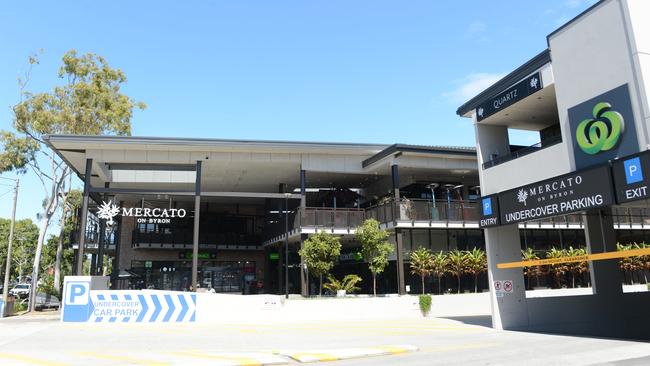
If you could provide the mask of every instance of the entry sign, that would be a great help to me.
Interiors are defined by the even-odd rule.
[[[617,202],[620,204],[633,201],[647,199],[650,195],[648,188],[650,181],[648,176],[650,173],[650,150],[644,152],[628,156],[613,161],[612,166],[613,171]]]
[[[499,205],[497,195],[483,196],[480,201],[481,205],[479,215],[479,227],[483,228],[485,227],[498,226],[500,222],[499,217]]]

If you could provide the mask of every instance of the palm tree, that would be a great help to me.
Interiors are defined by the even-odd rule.
[[[431,273],[438,278],[438,291],[440,295],[442,293],[441,284],[441,280],[444,275],[447,271],[448,263],[448,259],[447,254],[442,251],[438,253],[434,253],[432,256],[431,267]]]
[[[568,267],[566,263],[559,263],[555,264],[550,264],[550,272],[552,273],[558,288],[562,288],[562,281],[565,275],[568,271]],[[556,259],[566,257],[566,250],[559,250],[552,246],[551,250],[546,253],[546,258],[551,259]]]
[[[466,271],[467,265],[467,256],[465,251],[454,250],[449,252],[447,256],[448,262],[448,267],[447,271],[456,277],[458,285],[457,293],[460,293],[461,283],[461,278],[462,274]]]
[[[432,270],[432,266],[431,264],[433,256],[431,252],[425,248],[421,247],[416,250],[410,253],[410,261],[411,273],[419,275],[421,278],[422,294],[425,294],[425,277],[430,275]]]
[[[579,276],[588,271],[588,264],[585,260],[580,262],[573,262],[567,263],[568,270],[572,275],[572,288],[575,288],[575,277]],[[566,255],[570,257],[579,256],[583,256],[587,254],[585,249],[577,248],[574,249],[571,245],[567,251],[566,250]]]
[[[478,287],[477,283],[479,275],[487,270],[487,259],[486,255],[484,251],[480,249],[475,247],[470,251],[464,253],[466,257],[466,272],[474,276],[475,284],[475,293],[477,293]]]
[[[639,256],[640,263],[642,268],[644,279],[644,281],[647,285],[648,281],[646,272],[650,269],[650,255]],[[640,249],[647,248],[650,246],[644,242],[642,242],[642,243],[638,245]]]
[[[629,273],[630,275],[630,284],[634,284],[634,273],[639,267],[640,261],[635,257],[625,257],[620,259],[619,264],[620,268],[623,272],[624,276],[624,282],[627,282],[627,278],[626,274]],[[619,251],[632,250],[632,244],[623,245],[617,242],[617,250]]]
[[[524,266],[524,274],[526,278],[527,282],[526,288],[531,290],[530,283],[530,279],[531,275],[535,275],[536,279],[539,270],[539,266]],[[526,250],[522,250],[522,259],[526,261],[539,260],[539,257],[532,248],[527,248]]]

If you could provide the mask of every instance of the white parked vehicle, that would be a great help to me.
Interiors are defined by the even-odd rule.
[[[31,284],[17,284],[15,287],[10,290],[9,289],[9,294],[18,297],[25,297],[29,295],[31,288]]]

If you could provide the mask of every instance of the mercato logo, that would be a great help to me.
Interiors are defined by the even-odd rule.
[[[581,150],[586,153],[592,155],[596,154],[602,151],[607,151],[613,149],[617,145],[624,130],[624,118],[620,113],[612,109],[611,103],[601,102],[595,105],[592,112],[593,118],[584,120],[579,123],[576,129],[576,140]]]
[[[582,176],[578,175],[574,177],[570,177],[543,184],[530,187],[526,190],[520,189],[517,195],[517,199],[519,203],[523,203],[525,207],[527,198],[535,199],[539,202],[543,202],[548,199],[551,200],[572,195],[574,192],[572,188],[581,184],[582,184],[583,180]]]
[[[118,215],[136,217],[138,223],[170,223],[172,218],[181,218],[185,217],[187,213],[185,209],[143,208],[121,208],[117,206],[111,201],[105,202],[104,200],[98,209],[98,217],[102,219],[106,219],[109,226],[114,223],[113,218]]]

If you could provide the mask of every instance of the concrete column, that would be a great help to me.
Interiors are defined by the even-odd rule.
[[[305,296],[309,296],[309,279],[308,270],[304,261],[301,256],[300,265],[301,295],[307,297]],[[297,211],[296,215],[301,215],[303,209],[306,208],[306,171],[301,169],[300,174],[300,192],[301,196],[300,201],[300,210]],[[307,239],[308,235],[304,234],[300,234],[300,249],[304,248],[304,243]],[[299,221],[302,227],[302,222],[299,216]]]
[[[306,174],[305,170],[300,169],[300,192],[301,196],[300,201],[300,207],[301,209],[305,207],[306,207]]]
[[[200,213],[201,189],[201,161],[196,161],[196,171],[195,194],[195,208],[193,232],[193,247],[192,270],[192,285],[195,292],[198,284],[198,263],[199,245]]]
[[[304,261],[301,256],[300,265],[300,269],[301,291],[301,295],[307,297],[305,296],[309,296],[309,277],[308,270]],[[308,234],[300,234],[300,246],[301,250],[304,246],[304,242],[308,239]]]
[[[584,229],[587,247],[589,254],[616,251],[616,237],[611,214],[611,208],[597,209],[587,211],[584,215],[584,220],[585,224]],[[622,287],[618,259],[605,260],[589,262],[591,282],[594,293],[598,295],[607,295],[622,296]]]
[[[488,273],[492,310],[492,321],[494,329],[514,329],[527,327],[529,323],[523,268],[497,269],[497,263],[521,261],[521,248],[518,224],[511,225],[484,229],[488,264]],[[512,293],[506,294],[497,298],[494,287],[494,281],[512,281],[513,285]]]
[[[278,248],[277,246],[278,256],[277,269],[278,275],[277,279],[278,283],[277,294],[279,295],[283,293],[283,288],[284,278],[283,273],[284,267],[284,263],[283,242],[278,242]],[[282,207],[281,200],[277,200],[277,204],[276,205],[278,213],[277,220],[277,227],[281,227],[284,219],[282,216]],[[283,193],[283,187],[284,186],[280,185],[280,193]],[[278,233],[280,232],[278,229]]]
[[[395,243],[396,255],[396,265],[397,279],[398,295],[406,295],[404,276],[404,272],[403,247],[403,234],[401,229],[395,229],[396,245]]]
[[[84,187],[80,220],[79,231],[79,246],[76,267],[76,271],[77,275],[83,275],[84,250],[85,244],[85,234],[87,222],[88,206],[89,196],[91,185],[92,159],[86,159],[85,173],[84,178]]]

